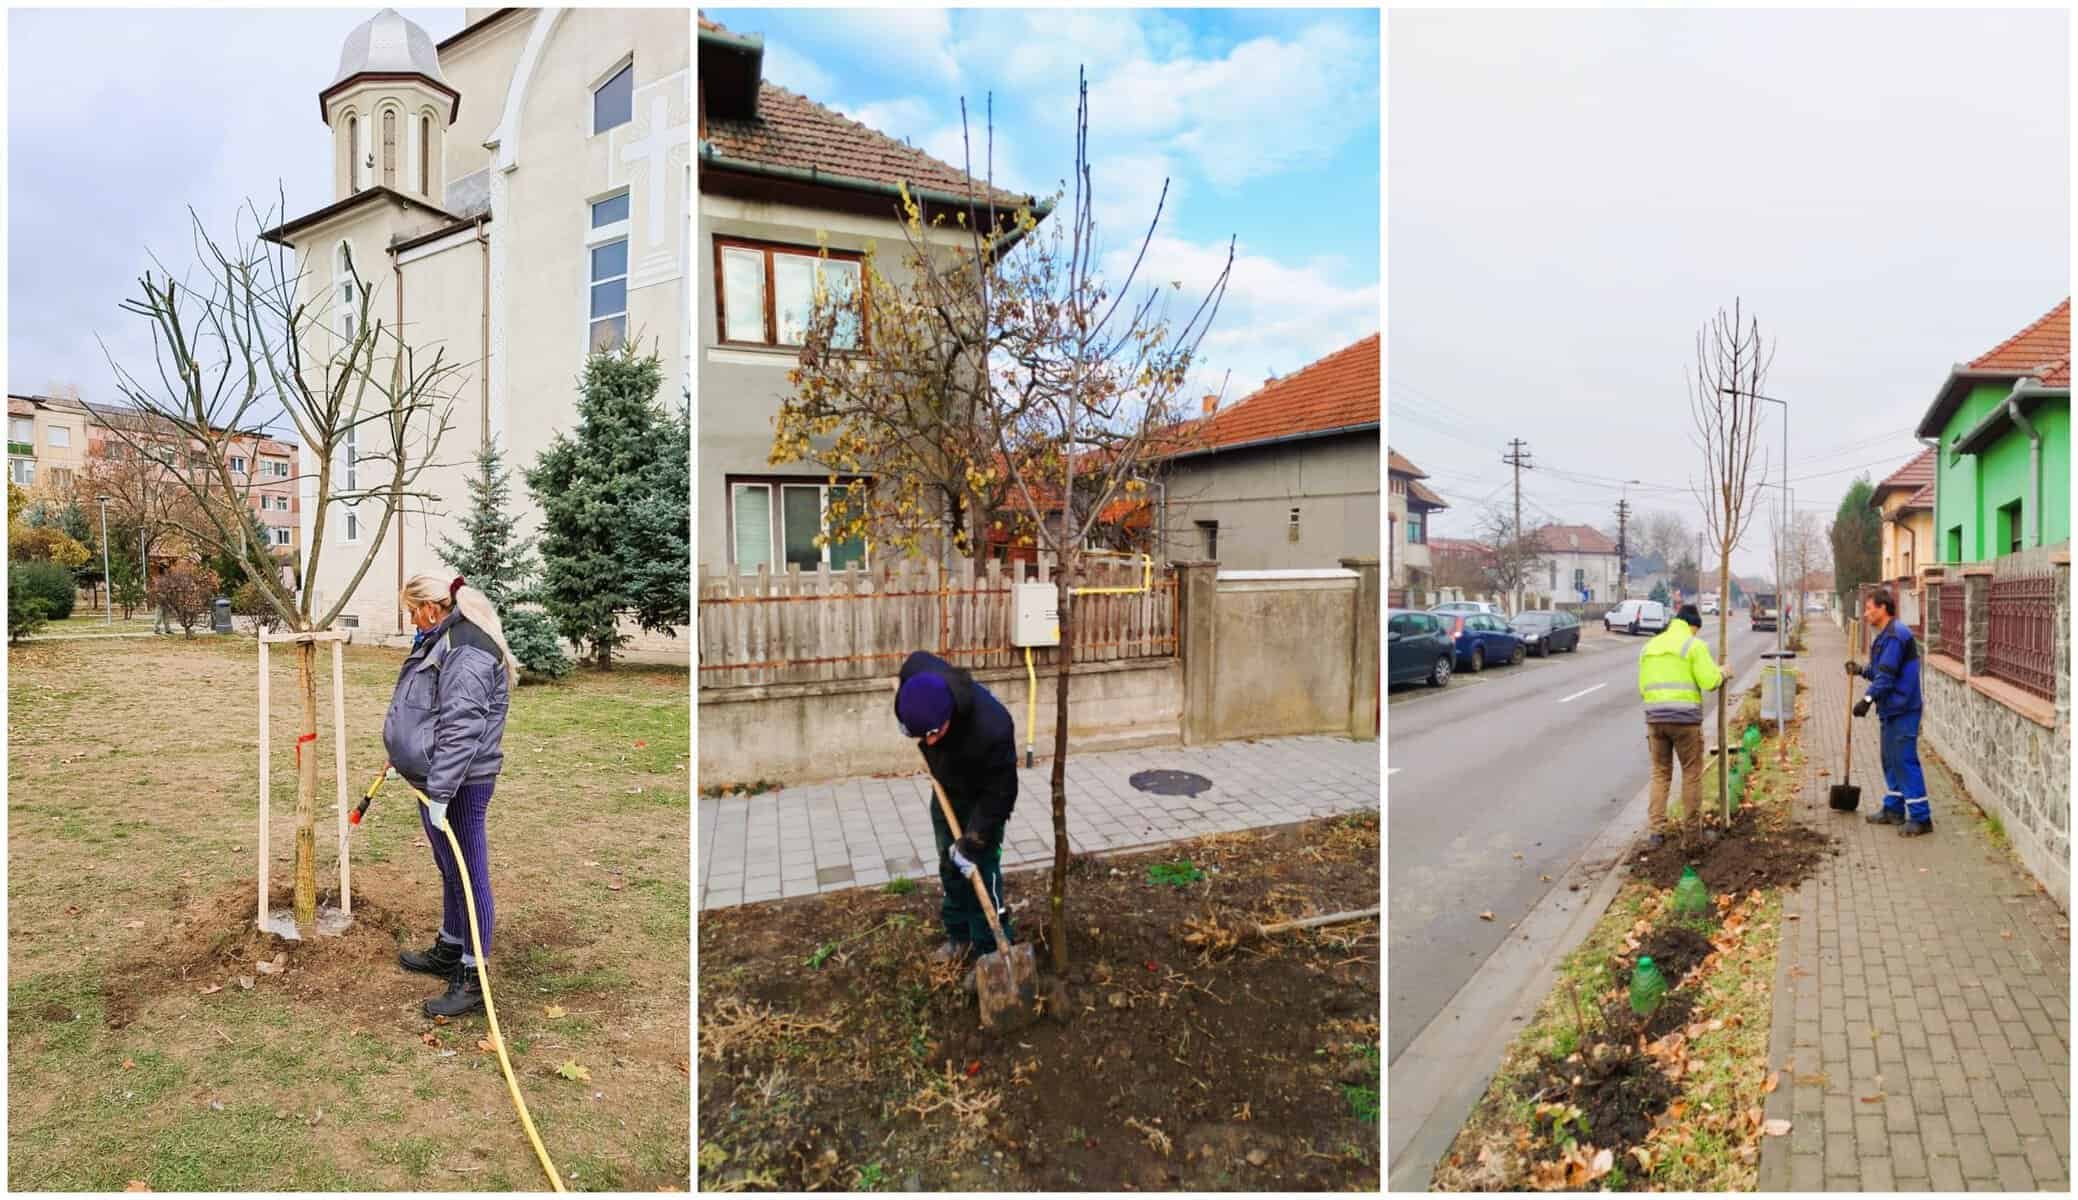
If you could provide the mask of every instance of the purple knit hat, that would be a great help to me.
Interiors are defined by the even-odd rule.
[[[914,675],[900,686],[896,700],[896,715],[907,737],[920,738],[944,725],[953,715],[955,705],[949,685],[941,675],[924,672]]]

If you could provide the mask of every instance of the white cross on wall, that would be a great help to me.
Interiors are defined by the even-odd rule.
[[[662,244],[664,235],[667,158],[673,147],[691,142],[690,126],[668,127],[668,99],[662,96],[654,96],[651,102],[651,118],[647,136],[624,145],[621,153],[624,164],[634,164],[647,158],[649,167],[648,193],[649,241],[651,245]]]

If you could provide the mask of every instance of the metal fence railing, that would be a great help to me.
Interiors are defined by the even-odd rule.
[[[2055,577],[2044,574],[1991,580],[1989,587],[1989,632],[1986,673],[2040,696],[2053,700],[2056,696],[2054,671],[2056,622]]]

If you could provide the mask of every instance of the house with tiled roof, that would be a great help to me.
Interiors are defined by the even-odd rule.
[[[927,226],[943,213],[945,245],[966,239],[953,217],[966,209],[971,195],[995,206],[998,224],[1008,227],[1020,205],[1043,217],[1048,207],[1033,197],[987,187],[921,150],[763,78],[763,37],[729,30],[701,13],[697,20],[699,135],[696,257],[703,280],[695,315],[700,385],[697,554],[703,568],[751,573],[761,566],[843,567],[866,561],[869,551],[861,541],[817,546],[830,490],[828,473],[812,462],[770,465],[774,429],[817,285],[839,293],[859,286],[866,250],[878,247],[877,271],[900,282],[906,243],[900,208],[904,191],[920,206]]]
[[[2069,486],[2071,346],[2070,302],[2068,298],[2019,332],[1967,364],[1955,364],[1922,417],[1915,433],[1938,444],[1929,499],[1942,563],[1976,562],[2069,540]]]
[[[1159,545],[1170,559],[1208,559],[1232,569],[1335,567],[1341,558],[1379,556],[1380,338],[1374,334],[1287,375],[1274,378],[1229,407],[1207,396],[1200,416],[1175,432],[1172,449],[1160,457],[1162,486],[1157,490]],[[1427,570],[1427,546],[1420,544],[1420,563]]]
[[[1442,581],[1436,578],[1439,565],[1432,551],[1430,514],[1448,507],[1442,497],[1421,481],[1429,476],[1401,453],[1387,447],[1387,546],[1389,587],[1425,589]]]
[[[1878,483],[1872,491],[1870,506],[1881,514],[1881,578],[1890,582],[1916,578],[1919,566],[1935,561],[1935,527],[1932,501],[1935,453],[1928,447]]]
[[[1570,602],[1587,603],[1611,602],[1622,598],[1617,594],[1622,584],[1621,561],[1616,542],[1591,526],[1550,524],[1537,529],[1533,534],[1543,552],[1542,580],[1534,568],[1530,577],[1531,586]]]

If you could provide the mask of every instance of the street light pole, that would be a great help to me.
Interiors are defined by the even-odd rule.
[[[1735,398],[1740,395],[1746,395],[1757,401],[1766,401],[1781,406],[1783,414],[1782,430],[1781,485],[1784,492],[1784,531],[1786,535],[1788,513],[1787,450],[1787,426],[1788,404],[1786,400],[1765,396],[1753,391],[1742,392],[1735,387],[1728,388],[1720,387],[1718,392],[1732,394]],[[1784,650],[1782,624],[1782,602],[1784,595],[1784,582],[1781,576],[1781,537],[1777,537],[1776,580],[1778,606],[1776,655],[1778,666]]]
[[[100,510],[104,565],[103,578],[106,620],[105,624],[112,626],[112,577],[109,566],[109,550],[106,514],[106,507],[109,497],[100,494],[97,498]]]

